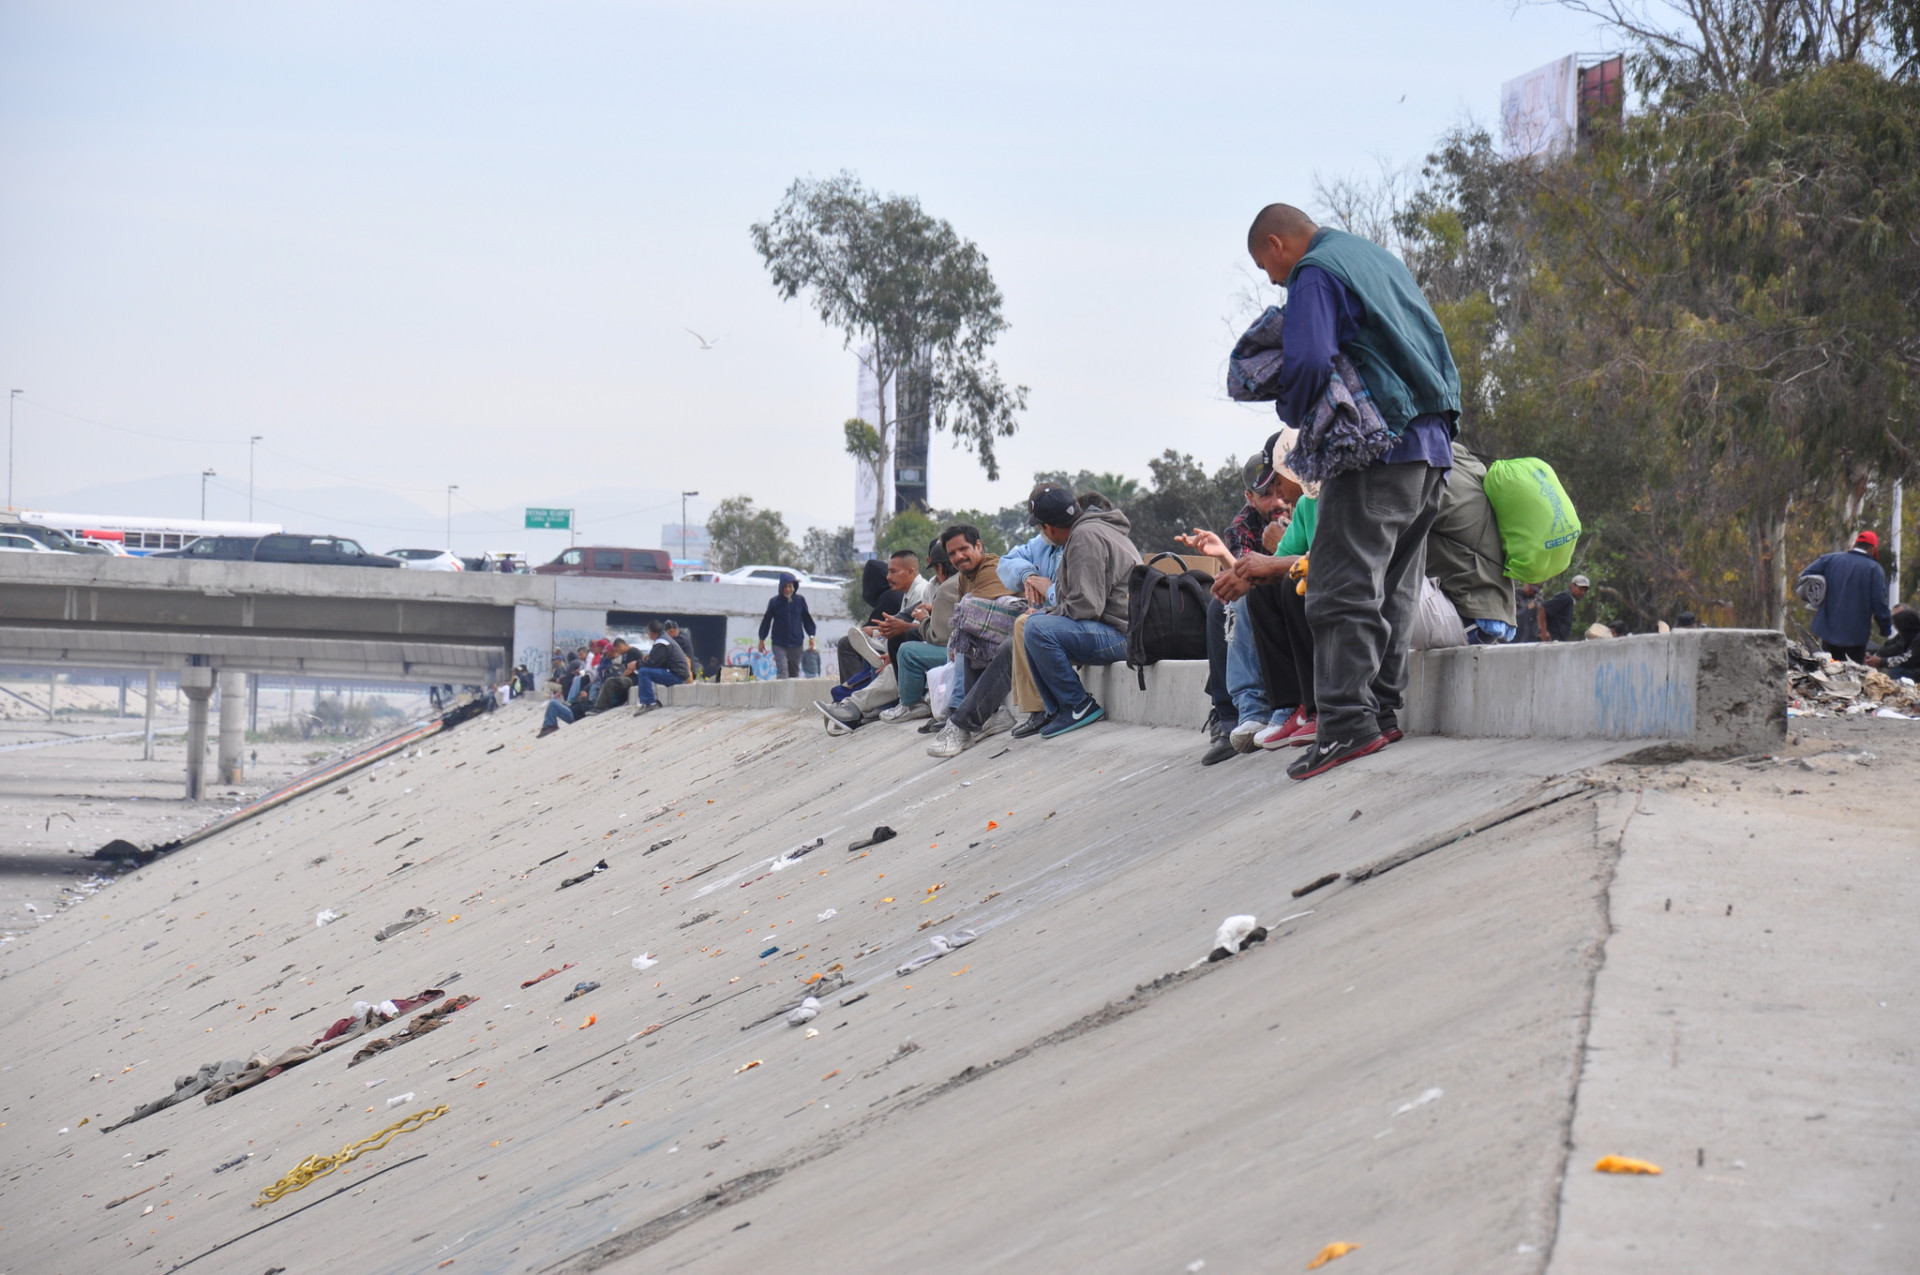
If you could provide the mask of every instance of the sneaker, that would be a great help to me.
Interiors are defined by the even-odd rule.
[[[948,718],[932,718],[918,726],[917,734],[935,734],[948,724]]]
[[[858,727],[862,721],[862,715],[859,709],[849,703],[826,704],[820,701],[813,701],[813,705],[828,720],[830,733],[840,733],[832,731],[832,725],[837,724],[845,728],[850,729]]]
[[[1303,747],[1311,745],[1317,737],[1317,715],[1301,716],[1294,725],[1287,741],[1290,746]]]
[[[973,742],[977,742],[991,736],[1010,731],[1015,725],[1015,719],[1010,709],[1002,704],[974,736]]]
[[[948,758],[957,756],[972,746],[975,740],[969,733],[956,725],[949,723],[940,731],[928,748],[928,755],[937,758]]]
[[[1045,711],[1033,713],[1012,728],[1011,736],[1016,739],[1024,739],[1040,732],[1044,727],[1049,719]]]
[[[1202,758],[1202,766],[1209,766],[1239,755],[1240,750],[1235,747],[1232,738],[1232,730],[1227,724],[1216,719],[1213,723],[1209,748]]]
[[[557,732],[559,728],[556,724],[555,726],[544,726],[536,733],[536,738],[544,738]]]
[[[1377,734],[1369,739],[1357,741],[1339,741],[1315,742],[1313,748],[1290,765],[1287,772],[1293,779],[1304,780],[1318,775],[1354,759],[1368,755],[1386,746],[1387,740],[1383,734]]]
[[[1296,708],[1279,723],[1266,726],[1256,731],[1255,740],[1258,747],[1269,750],[1275,750],[1294,745],[1305,724],[1314,720],[1303,716],[1304,706]],[[1303,742],[1311,742],[1312,737],[1310,732]]]
[[[1376,720],[1381,734],[1389,745],[1404,738],[1404,732],[1397,726],[1397,718],[1391,714],[1380,714]]]
[[[932,717],[931,705],[924,699],[911,705],[897,704],[881,712],[878,718],[883,722],[896,722],[917,720]]]
[[[1041,738],[1051,738],[1099,721],[1104,717],[1104,710],[1093,697],[1089,696],[1082,703],[1070,709],[1063,708],[1040,731]]]
[[[1259,747],[1256,741],[1257,734],[1266,728],[1267,723],[1258,719],[1251,719],[1240,722],[1232,730],[1229,737],[1235,752],[1250,753]]]

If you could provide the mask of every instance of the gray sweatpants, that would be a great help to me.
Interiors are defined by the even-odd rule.
[[[1428,532],[1437,514],[1447,472],[1418,462],[1368,467],[1332,478],[1323,483],[1310,557],[1305,612],[1314,640],[1314,684],[1320,742],[1366,740],[1398,721],[1408,677],[1408,638],[1419,598]]]

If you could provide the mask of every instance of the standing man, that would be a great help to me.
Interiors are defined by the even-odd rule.
[[[759,627],[759,651],[766,652],[770,633],[775,650],[775,665],[778,679],[798,678],[803,642],[810,645],[818,631],[806,601],[799,592],[797,578],[784,572],[779,578],[779,591],[769,602]]]
[[[1801,573],[1802,581],[1811,575],[1825,577],[1824,596],[1811,621],[1810,627],[1833,657],[1864,664],[1873,624],[1877,622],[1883,637],[1893,634],[1886,576],[1878,561],[1878,536],[1873,530],[1862,530],[1848,551],[1820,556]]]
[[[1296,471],[1322,483],[1305,608],[1313,634],[1318,723],[1315,743],[1288,768],[1293,778],[1305,780],[1401,739],[1398,722],[1408,675],[1408,638],[1423,576],[1426,542],[1452,462],[1451,445],[1460,409],[1459,377],[1443,331],[1405,264],[1369,239],[1318,226],[1297,207],[1273,203],[1260,211],[1249,230],[1248,249],[1271,282],[1287,286],[1288,302],[1276,408],[1284,421],[1315,440],[1313,455],[1329,462],[1324,472]],[[1336,357],[1353,368],[1385,427],[1388,438],[1350,448],[1343,417],[1328,421]],[[1334,469],[1334,456],[1372,455],[1370,462]]]
[[[1569,583],[1569,588],[1553,596],[1541,604],[1541,615],[1546,634],[1542,641],[1564,642],[1572,639],[1575,604],[1586,595],[1590,588],[1590,581],[1585,575],[1575,575]]]

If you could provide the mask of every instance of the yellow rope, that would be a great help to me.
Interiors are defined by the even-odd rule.
[[[416,1131],[421,1125],[448,1112],[449,1107],[442,1105],[435,1108],[418,1111],[375,1134],[347,1145],[334,1155],[310,1156],[295,1166],[285,1177],[262,1191],[261,1198],[253,1202],[253,1207],[261,1207],[303,1187],[358,1157],[363,1151],[380,1149],[399,1133]]]

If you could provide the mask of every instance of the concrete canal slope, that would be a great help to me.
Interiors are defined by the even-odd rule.
[[[1198,732],[1107,723],[1051,742],[994,740],[948,763],[933,763],[907,728],[871,727],[837,742],[793,711],[696,708],[598,716],[537,742],[531,703],[466,725],[393,762],[138,871],[0,952],[0,1020],[13,1047],[0,1075],[0,1219],[8,1271],[370,1271],[1298,1270],[1331,1241],[1361,1244],[1331,1271],[1905,1270],[1920,1230],[1901,1193],[1920,1171],[1920,1107],[1913,1092],[1916,722],[1845,723],[1758,760],[1618,765],[1637,741],[1414,738],[1306,785],[1287,782],[1272,754],[1200,769]],[[436,1031],[349,1067],[356,1042],[210,1106],[197,1098],[104,1136],[100,1131],[204,1064],[308,1043],[353,1006],[437,988],[479,998]],[[248,1205],[305,1156],[331,1153],[441,1104],[447,1113],[261,1209]],[[1274,927],[1265,944],[1205,964],[1219,922],[1241,912]],[[1659,1162],[1661,1177],[1603,1177],[1590,1169],[1607,1152]],[[977,938],[903,977],[895,968],[962,929]],[[789,1027],[784,1011],[827,983],[817,1018]],[[436,915],[382,943],[373,934],[417,906]],[[846,847],[884,822],[900,835],[860,852]]]

